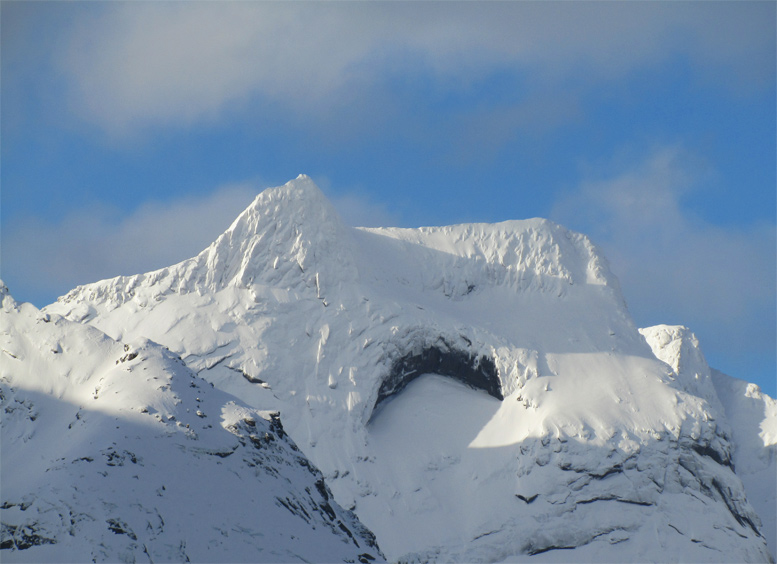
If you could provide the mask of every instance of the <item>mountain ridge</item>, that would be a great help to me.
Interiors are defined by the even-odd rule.
[[[118,343],[92,327],[40,312],[30,304],[17,304],[0,283],[0,356],[0,406],[2,410],[2,526],[0,542],[4,561],[199,561],[208,560],[255,561],[365,561],[382,557],[371,533],[349,512],[336,505],[320,473],[287,436],[276,412],[260,411],[216,389],[190,371],[179,357],[157,344],[142,338],[130,343]]]
[[[391,561],[552,559],[571,549],[579,560],[663,560],[668,553],[692,560],[771,559],[758,517],[734,468],[733,432],[713,385],[690,386],[683,363],[673,363],[674,348],[661,357],[634,325],[606,260],[588,238],[541,219],[414,229],[345,227],[308,177],[302,177],[261,194],[215,242],[196,257],[159,271],[81,286],[42,311],[96,327],[117,341],[147,338],[164,344],[200,377],[257,409],[280,411],[289,436],[323,473],[338,504],[357,513]],[[406,434],[434,428],[402,468],[393,463],[407,445]],[[443,396],[458,407],[456,420],[448,421]],[[770,434],[761,442],[765,458],[775,455]],[[421,397],[427,410],[407,410]],[[750,431],[741,444],[758,446]]]

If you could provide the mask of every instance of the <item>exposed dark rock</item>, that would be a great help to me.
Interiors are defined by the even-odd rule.
[[[607,496],[605,497],[598,497],[584,500],[576,501],[576,505],[582,505],[592,503],[598,501],[615,501],[621,503],[643,506],[651,506],[655,505],[655,503],[642,501],[620,498],[612,496]]]
[[[338,525],[341,530],[349,537],[350,537],[353,542],[358,546],[358,544],[350,530],[340,521],[338,521]]]
[[[315,483],[315,487],[323,498],[323,499],[329,501],[330,497],[329,491],[327,489],[323,478],[319,478]]]
[[[282,439],[286,437],[286,434],[281,421],[279,412],[271,412],[270,415],[270,429],[276,434],[278,438]],[[291,442],[289,442],[289,446],[291,446],[293,450],[298,450],[296,446]]]
[[[128,460],[133,464],[137,464],[138,460],[135,454],[128,451],[118,452],[111,447],[100,452],[106,459],[106,465],[111,466],[124,466],[125,461]]]
[[[533,549],[535,548],[531,548],[526,552],[531,556],[535,555],[540,554],[554,550],[569,550],[577,548],[577,546],[549,546],[540,548]]]
[[[33,546],[37,546],[45,544],[56,544],[56,540],[45,537],[39,534],[34,525],[26,525],[19,527],[2,523],[2,539],[0,542],[0,549],[11,549],[24,550]]]
[[[9,509],[14,507],[18,507],[22,511],[26,511],[33,503],[29,501],[23,501],[19,503],[15,503],[8,501],[4,501],[0,507],[0,509]]]
[[[694,451],[702,456],[706,456],[711,458],[721,465],[730,467],[734,470],[733,464],[726,452],[722,453],[708,445],[695,443],[691,447]]]
[[[725,503],[728,509],[740,525],[745,526],[749,526],[758,537],[762,536],[758,528],[749,517],[745,515],[741,515],[732,501],[730,491],[727,487],[724,491],[724,487],[716,478],[712,478],[712,485],[719,494]]]
[[[138,353],[137,352],[133,352],[125,355],[120,358],[116,363],[117,365],[119,362],[123,363],[129,361],[131,361],[138,357]],[[126,347],[125,350],[127,350]]]
[[[137,540],[137,536],[135,534],[127,524],[117,519],[109,519],[105,521],[108,525],[108,529],[117,534],[125,534],[133,540]]]
[[[302,504],[295,503],[293,500],[288,497],[281,499],[280,497],[276,497],[277,501],[290,512],[294,515],[298,516],[303,519],[306,523],[310,523],[311,518],[309,513],[305,510]]]
[[[476,389],[484,390],[490,395],[500,400],[504,399],[497,369],[493,361],[485,356],[478,356],[449,347],[443,338],[437,344],[426,348],[419,354],[409,354],[395,361],[388,375],[383,381],[379,389],[375,409],[386,399],[400,392],[414,379],[424,374],[437,374],[450,377]]]
[[[327,502],[323,502],[325,503],[320,504],[320,508],[325,512],[330,521],[331,520],[335,520],[336,516],[336,515],[330,504]]]

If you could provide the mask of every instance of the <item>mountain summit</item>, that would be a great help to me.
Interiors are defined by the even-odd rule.
[[[695,338],[683,328],[636,329],[606,260],[588,238],[542,219],[410,229],[346,227],[312,180],[304,176],[261,193],[222,236],[196,257],[157,271],[80,286],[41,313],[88,326],[118,343],[147,339],[163,345],[199,378],[261,412],[278,412],[290,439],[320,472],[335,501],[373,532],[384,555],[393,561],[653,560],[768,561],[774,540],[774,492],[760,480],[776,471],[777,416],[774,400],[707,367]],[[213,416],[213,422],[228,428],[226,416]],[[194,559],[212,559],[214,554],[188,554]],[[762,410],[747,418],[746,405]]]

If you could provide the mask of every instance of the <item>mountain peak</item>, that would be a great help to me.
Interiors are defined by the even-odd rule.
[[[229,286],[248,287],[254,284],[277,286],[305,293],[315,292],[316,297],[321,297],[324,286],[331,286],[358,276],[350,248],[351,231],[342,221],[333,206],[309,176],[303,174],[283,185],[262,191],[221,236],[195,257],[156,271],[130,276],[123,276],[75,288],[57,302],[76,304],[84,302],[107,301],[113,308],[136,298],[142,303],[169,293],[205,293],[218,291]],[[78,308],[80,312],[76,317],[86,321],[92,314],[90,306]]]
[[[278,187],[268,188],[259,193],[248,207],[240,215],[244,214],[255,208],[262,208],[274,204],[282,204],[293,207],[325,204],[329,212],[333,212],[331,205],[321,190],[309,176],[302,174]]]
[[[335,287],[371,280],[390,285],[398,284],[422,292],[435,291],[455,300],[489,286],[502,286],[518,293],[533,292],[563,296],[574,286],[596,288],[615,299],[620,309],[625,309],[617,280],[610,271],[606,260],[588,238],[544,219],[513,220],[495,224],[469,224],[411,229],[388,228],[354,229],[345,225],[331,203],[309,176],[302,174],[283,185],[267,189],[260,193],[223,234],[197,256],[167,268],[133,276],[124,276],[77,288],[59,300],[68,303],[107,299],[116,307],[144,292],[155,300],[168,293],[213,292],[231,286],[248,288],[255,284],[284,288],[323,299]]]
[[[540,219],[408,229],[349,229],[310,178],[302,176],[261,193],[216,241],[196,257],[159,271],[97,283],[77,290],[47,310],[93,325],[118,341],[145,337],[168,347],[200,377],[258,409],[280,411],[287,434],[323,472],[338,503],[353,510],[376,535],[387,557],[409,561],[500,560],[574,547],[579,560],[664,560],[669,553],[690,560],[733,558],[766,561],[766,547],[755,515],[732,463],[732,444],[703,361],[694,338],[684,330],[663,328],[644,338],[634,326],[603,256],[587,237]]]
[[[343,247],[348,238],[348,230],[331,204],[309,176],[301,175],[282,186],[265,190],[241,213],[229,229],[195,259],[205,284],[212,287],[222,287],[231,283],[247,287],[255,282],[275,283],[293,272],[302,272],[303,284],[310,287],[317,275],[321,284],[321,274],[328,276],[334,273],[319,271],[327,270],[326,261],[327,256],[346,268],[352,261]],[[288,285],[298,286],[298,280],[296,284],[289,278]]]

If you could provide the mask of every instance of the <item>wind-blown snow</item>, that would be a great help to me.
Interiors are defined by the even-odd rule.
[[[632,322],[606,261],[586,237],[542,219],[415,229],[352,229],[345,226],[313,182],[302,176],[284,186],[264,191],[210,247],[192,259],[158,271],[79,287],[44,310],[97,328],[119,342],[145,338],[164,344],[201,377],[258,409],[279,410],[290,437],[324,474],[338,504],[351,509],[374,534],[388,559],[413,561],[618,560],[769,561],[762,523],[737,472],[738,432],[753,440],[744,424],[735,423],[741,408],[719,401],[720,385],[690,381],[682,368],[654,352]]]

